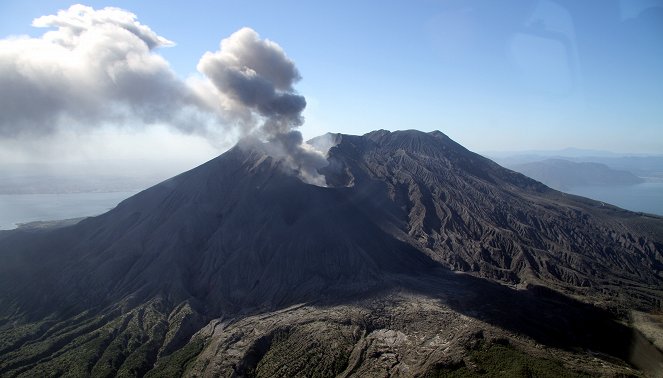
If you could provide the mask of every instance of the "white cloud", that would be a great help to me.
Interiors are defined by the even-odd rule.
[[[175,44],[139,22],[134,14],[118,8],[105,8],[98,10],[82,5],[73,5],[69,9],[35,19],[32,26],[52,29],[37,37],[13,37],[0,39],[0,146],[4,146],[4,161],[74,156],[78,159],[108,159],[108,151],[114,151],[115,156],[129,158],[123,151],[133,151],[130,155],[141,159],[143,143],[132,143],[126,136],[145,141],[145,137],[164,138],[165,133],[205,137],[211,146],[221,149],[249,134],[256,134],[275,143],[282,143],[282,158],[297,171],[317,175],[316,171],[308,166],[311,161],[319,162],[319,157],[310,155],[302,146],[301,135],[292,129],[302,125],[306,100],[294,90],[293,86],[300,78],[297,68],[278,44],[260,37],[253,29],[243,28],[222,40],[218,51],[204,53],[197,67],[201,75],[182,80],[175,74],[157,49]],[[161,130],[158,135],[149,131],[156,128]],[[170,148],[176,148],[174,143],[169,143]]]

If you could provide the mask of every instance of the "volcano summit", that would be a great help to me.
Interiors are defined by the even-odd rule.
[[[652,318],[661,309],[663,294],[663,218],[624,210],[588,199],[558,192],[465,149],[440,132],[377,131],[361,136],[331,134],[310,141],[314,145],[333,140],[326,165],[318,170],[326,186],[303,183],[296,167],[268,154],[269,148],[251,143],[238,145],[221,156],[133,196],[105,214],[61,228],[0,231],[0,376],[68,375],[87,376],[424,376],[509,373],[560,376],[643,374],[655,376],[663,371],[661,340],[630,327],[625,320],[633,310]]]

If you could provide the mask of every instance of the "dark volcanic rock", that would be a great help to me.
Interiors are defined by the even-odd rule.
[[[85,220],[60,232],[43,233],[23,247],[18,241],[24,234],[10,235],[4,245],[19,244],[19,248],[2,248],[14,259],[3,266],[3,278],[11,278],[13,284],[4,287],[15,292],[13,306],[22,309],[37,307],[44,310],[72,306],[81,311],[93,305],[106,305],[132,295],[138,302],[162,293],[174,304],[190,299],[200,302],[211,313],[229,313],[264,307],[277,307],[288,303],[316,299],[325,288],[361,285],[368,286],[393,273],[413,274],[430,268],[430,259],[412,247],[388,234],[377,226],[350,201],[342,190],[332,190],[303,183],[280,167],[280,163],[255,151],[246,151],[237,147],[218,158],[142,192],[123,202],[106,214]],[[47,267],[34,263],[39,260],[48,262]],[[50,291],[51,295],[44,297],[37,293]]]
[[[359,317],[356,308],[374,307],[394,291],[405,290],[414,304],[434,298],[443,316],[431,328],[459,324],[459,313],[491,325],[490,332],[509,338],[524,334],[527,351],[534,341],[557,347],[590,349],[630,362],[629,352],[602,339],[607,332],[617,335],[615,343],[629,346],[631,330],[613,321],[609,313],[563,296],[559,292],[610,310],[660,308],[663,291],[663,218],[629,212],[583,198],[563,194],[469,151],[439,132],[380,131],[361,136],[331,135],[338,144],[329,151],[329,165],[322,169],[328,188],[304,184],[285,165],[256,148],[238,146],[211,161],[133,196],[108,213],[57,229],[23,229],[0,233],[0,375],[32,375],[49,372],[85,375],[131,374],[175,375],[190,372],[291,375],[311,370],[280,369],[277,362],[294,350],[309,351],[319,362],[319,374],[373,374],[386,360],[356,354],[374,349],[410,356],[398,374],[434,372],[434,366],[465,366],[462,348],[472,348],[472,328],[453,335],[453,354],[444,355],[442,341],[415,347],[428,358],[394,345],[420,345],[406,342],[407,337],[436,336],[400,323],[376,326],[382,317],[400,316],[389,310],[366,310]],[[260,316],[301,303],[313,304],[293,325],[258,326]],[[317,329],[335,339],[341,349],[325,344],[322,336],[309,335]],[[203,357],[230,361],[208,369]],[[417,309],[403,312],[409,321],[416,321]],[[661,352],[643,346],[655,360]],[[209,350],[214,343],[231,348],[223,349]],[[452,274],[449,270],[466,272],[474,276]]]
[[[465,271],[511,283],[540,283],[577,292],[607,293],[606,300],[614,301],[616,296],[629,303],[651,308],[659,307],[663,275],[663,218],[632,213],[598,202],[557,192],[520,174],[503,168],[489,160],[467,150],[439,132],[425,133],[414,131],[385,132],[377,131],[362,137],[342,136],[342,142],[330,151],[328,174],[332,185],[347,185],[352,187],[351,200],[384,229],[452,269]],[[621,283],[631,286],[629,293],[614,289]]]

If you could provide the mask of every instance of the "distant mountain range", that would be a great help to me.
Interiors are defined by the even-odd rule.
[[[602,164],[611,169],[623,171],[627,171],[638,177],[653,180],[659,181],[663,180],[663,155],[639,155],[635,154],[623,155],[613,153],[596,151],[578,150],[573,150],[545,151],[517,152],[488,152],[483,154],[506,167],[518,167],[519,165],[552,159],[557,160],[564,160],[579,163],[593,163]]]
[[[128,162],[116,163],[98,161],[85,164],[65,164],[54,166],[43,164],[0,164],[0,194],[50,194],[129,191],[144,189],[166,179],[177,172],[176,168],[186,165],[181,163],[167,163],[162,166],[152,162],[145,166],[137,167]],[[633,175],[651,181],[663,181],[663,156],[638,154],[624,155],[610,152],[569,148],[555,151],[495,152],[487,152],[483,154],[508,168],[518,171],[536,179],[556,189],[566,189],[570,187],[586,185],[623,185],[618,173],[612,180],[604,168],[629,172]],[[589,165],[573,167],[569,165],[562,167],[560,163],[542,162],[547,160],[562,160],[578,163],[594,163],[606,166],[595,166],[599,171],[592,173]],[[564,168],[570,173],[565,174]],[[582,174],[589,171],[589,175]]]
[[[482,155],[494,157],[498,159],[502,158],[519,157],[535,157],[539,158],[544,157],[554,157],[570,159],[599,158],[620,158],[624,157],[651,158],[663,158],[663,154],[649,153],[622,153],[610,151],[569,147],[555,150],[533,150],[511,151],[485,151],[481,152]]]
[[[286,164],[268,155],[265,148],[239,145],[207,163],[136,194],[107,213],[59,228],[34,227],[0,232],[0,376],[70,375],[75,376],[358,376],[528,375],[579,376],[660,375],[663,369],[662,341],[644,327],[635,330],[628,322],[628,314],[636,309],[647,320],[661,310],[663,294],[663,219],[557,191],[467,150],[440,132],[376,131],[360,136],[333,134],[325,138],[335,141],[322,170],[327,187],[304,184]]]
[[[630,172],[612,169],[604,164],[588,162],[576,162],[560,159],[545,159],[547,160],[510,165],[509,168],[524,174],[541,182],[555,189],[562,190],[566,190],[577,187],[603,185],[607,186],[622,185],[631,185],[644,182],[644,180]]]

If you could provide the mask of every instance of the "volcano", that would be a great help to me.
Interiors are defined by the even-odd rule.
[[[293,169],[255,144],[240,144],[215,159],[134,195],[109,212],[65,227],[0,231],[0,376],[68,375],[87,376],[435,376],[449,374],[491,374],[513,368],[516,374],[586,375],[659,374],[663,369],[660,341],[631,327],[627,321],[633,312],[654,320],[663,305],[663,219],[556,191],[465,149],[440,132],[378,130],[362,136],[331,134],[309,141],[313,145],[333,140],[326,166],[319,170],[327,186],[305,184]],[[505,358],[512,362],[506,367],[499,364]]]

